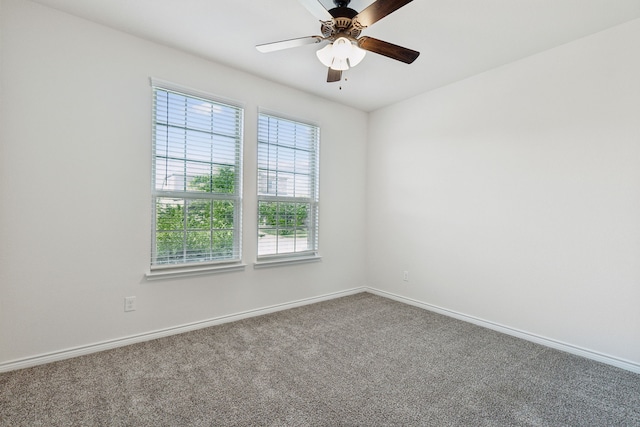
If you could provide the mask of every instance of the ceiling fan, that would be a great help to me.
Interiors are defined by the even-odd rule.
[[[328,69],[327,82],[336,82],[342,80],[342,72],[356,65],[364,58],[366,51],[373,52],[405,63],[410,64],[419,56],[419,52],[374,38],[366,36],[360,37],[362,30],[366,28],[412,1],[413,0],[376,0],[359,13],[348,7],[351,0],[333,0],[335,7],[328,10],[317,0],[299,0],[310,12],[320,20],[322,36],[317,35],[257,45],[257,50],[264,53],[311,44],[329,41],[328,45],[316,52],[318,58]]]

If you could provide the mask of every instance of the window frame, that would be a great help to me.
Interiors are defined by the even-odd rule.
[[[319,198],[320,164],[320,140],[321,128],[317,123],[292,117],[268,110],[259,109],[257,121],[258,127],[257,132],[256,197],[256,216],[257,220],[256,231],[256,257],[255,268],[275,266],[280,264],[297,263],[316,261],[321,259],[319,251],[319,224],[320,202]],[[268,135],[265,140],[261,127],[261,121],[264,117],[281,122],[288,122],[298,126],[306,127],[313,130],[314,138],[309,140],[313,144],[309,151],[310,172],[309,195],[305,197],[301,196],[284,196],[261,193],[261,172],[275,170],[270,168],[261,168],[261,144],[272,145],[278,145],[276,141],[271,141]],[[262,227],[260,223],[261,217],[260,207],[262,202],[298,203],[309,205],[306,228],[307,228],[307,241],[308,249],[300,251],[260,254],[260,236]],[[276,187],[280,186],[276,182]]]
[[[242,223],[243,201],[242,192],[244,120],[244,105],[207,93],[160,80],[151,78],[152,112],[151,122],[152,130],[151,177],[151,234],[150,272],[146,275],[148,279],[171,277],[178,275],[193,275],[211,272],[224,272],[244,268],[242,261]],[[157,94],[159,90],[185,97],[185,101],[201,101],[233,110],[235,129],[228,138],[234,141],[232,167],[235,171],[233,192],[215,192],[210,189],[203,191],[190,191],[185,181],[183,190],[157,189],[157,124]],[[184,243],[185,256],[180,262],[159,262],[157,251],[157,235],[158,231],[156,209],[159,198],[167,198],[181,201],[185,207],[189,200],[222,201],[233,201],[233,216],[232,223],[233,243],[230,257],[216,258],[211,251],[204,260],[199,261],[193,256],[190,260],[186,253],[190,248]],[[212,216],[209,225],[204,231],[212,234],[223,229],[215,228]],[[214,167],[225,167],[221,163],[213,160],[203,163],[213,171]],[[189,231],[186,211],[183,220],[185,240]],[[189,137],[184,136],[185,151],[189,146]],[[186,164],[191,160],[186,154],[182,160]],[[217,134],[214,127],[210,133],[212,139]],[[183,182],[188,176],[185,171]],[[185,124],[185,133],[189,130]],[[171,112],[168,106],[166,112]]]

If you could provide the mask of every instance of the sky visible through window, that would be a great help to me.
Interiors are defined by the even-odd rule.
[[[235,169],[237,134],[237,108],[213,103],[170,92],[166,92],[157,98],[155,133],[156,143],[155,186],[156,190],[175,191],[202,191],[194,188],[187,188],[190,180],[198,176],[214,175],[222,167]]]

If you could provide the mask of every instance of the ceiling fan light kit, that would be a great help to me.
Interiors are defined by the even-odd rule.
[[[419,52],[370,37],[359,38],[362,30],[407,4],[413,0],[376,0],[359,13],[348,7],[350,0],[333,0],[336,7],[327,11],[319,0],[299,0],[314,15],[320,20],[322,36],[312,36],[258,45],[256,50],[265,53],[305,45],[330,41],[328,45],[315,53],[322,64],[328,67],[327,82],[336,82],[342,80],[342,72],[360,63],[366,55],[367,50],[405,63],[410,64],[419,56]]]
[[[322,64],[335,70],[344,71],[359,64],[364,58],[366,54],[366,51],[360,48],[353,42],[344,37],[340,37],[334,42],[317,51],[316,54]]]

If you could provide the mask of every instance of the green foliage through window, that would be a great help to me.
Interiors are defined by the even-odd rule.
[[[189,183],[188,188],[189,191],[196,191],[212,193],[226,193],[233,194],[235,190],[236,175],[234,169],[229,166],[222,166],[216,174],[210,176],[206,175],[195,176]]]
[[[235,207],[233,200],[184,199],[158,198],[156,204],[156,252],[158,257],[170,262],[174,262],[186,258],[191,260],[232,257],[234,240],[234,219]],[[192,179],[189,184],[190,187],[206,186],[214,189],[218,192],[228,191],[230,182],[235,182],[231,168],[224,168],[215,176],[199,176]]]
[[[275,230],[276,234],[283,236],[295,234],[302,231],[306,232],[309,204],[300,203],[274,202],[259,202],[259,215],[261,228],[270,229]]]

